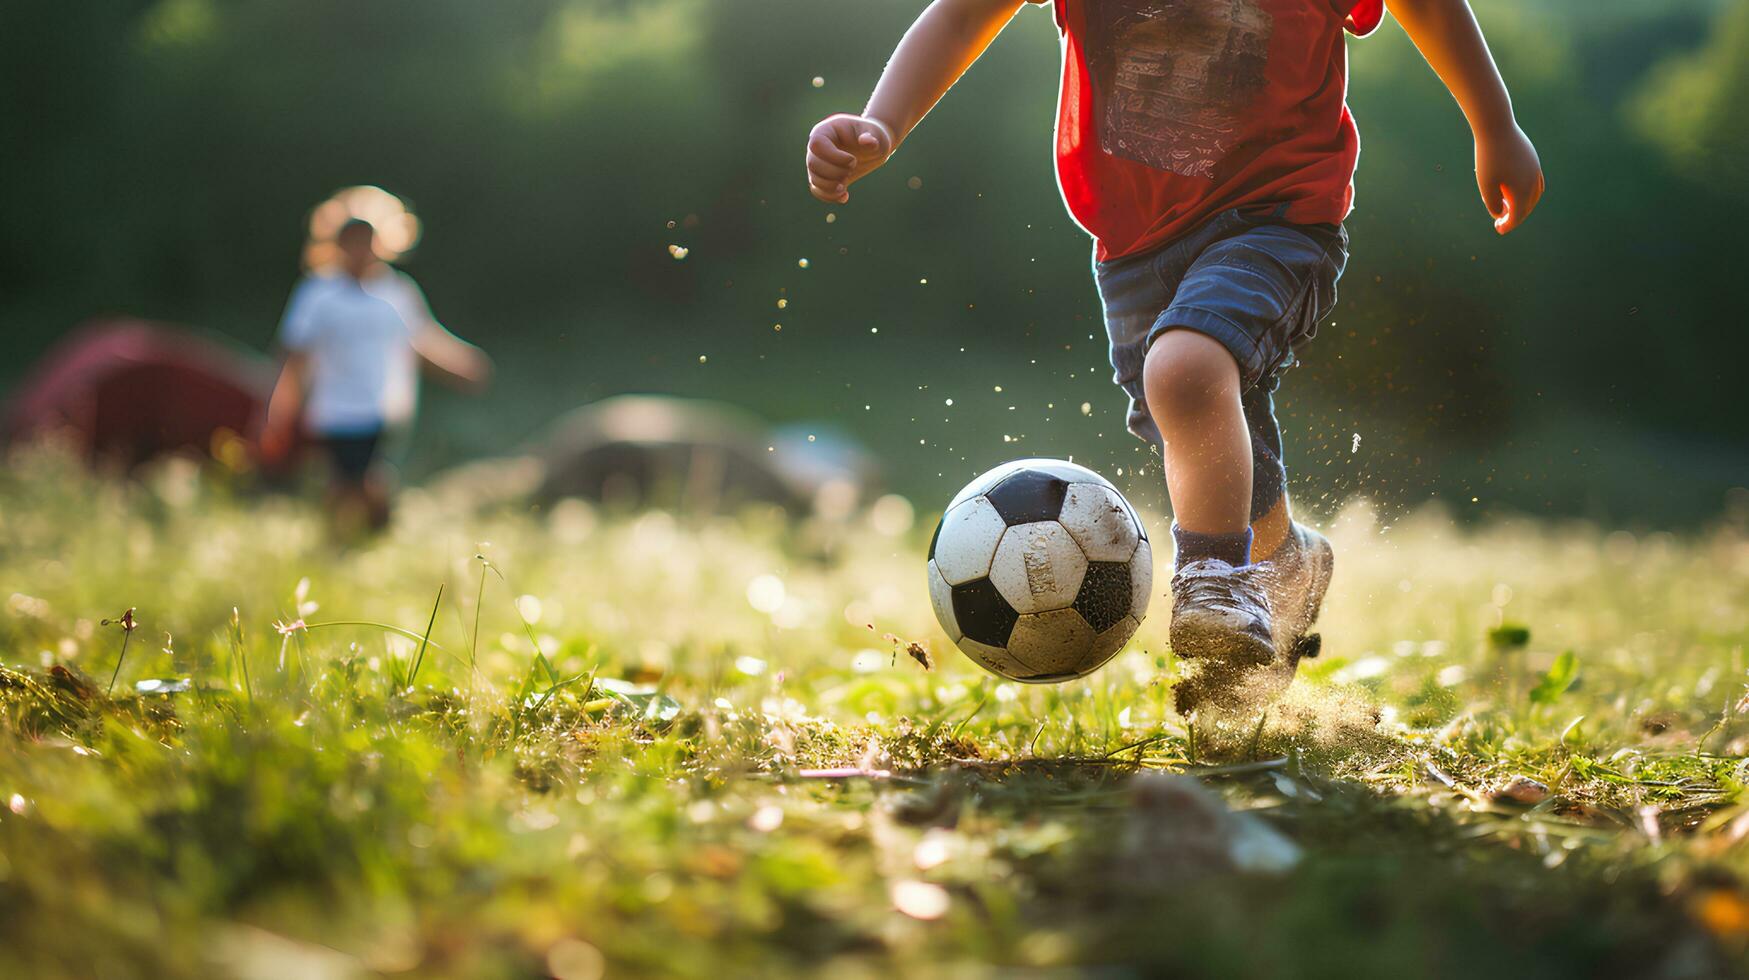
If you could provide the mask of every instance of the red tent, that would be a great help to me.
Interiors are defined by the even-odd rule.
[[[267,358],[172,326],[131,319],[110,319],[85,323],[47,354],[17,388],[0,421],[0,437],[11,443],[51,434],[70,437],[96,461],[113,461],[131,467],[162,453],[188,449],[209,453],[222,430],[248,436],[259,423],[275,380],[274,366]]]

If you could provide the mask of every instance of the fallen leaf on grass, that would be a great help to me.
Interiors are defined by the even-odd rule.
[[[1146,772],[1131,779],[1134,795],[1120,857],[1120,873],[1136,884],[1154,887],[1175,885],[1211,873],[1239,872],[1281,874],[1295,866],[1303,855],[1299,846],[1262,820],[1250,814],[1230,811],[1224,800],[1192,777]]]
[[[1489,794],[1497,802],[1511,802],[1529,806],[1541,803],[1551,795],[1550,787],[1525,775],[1516,775]]]

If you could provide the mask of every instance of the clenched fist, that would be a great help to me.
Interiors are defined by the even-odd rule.
[[[806,166],[810,192],[819,200],[830,203],[847,203],[849,185],[876,169],[886,161],[894,149],[894,135],[887,125],[871,117],[842,113],[828,117],[813,127],[807,143]]]
[[[1498,131],[1479,134],[1476,141],[1476,171],[1479,190],[1498,234],[1507,234],[1523,222],[1536,207],[1544,191],[1545,179],[1536,150],[1526,135],[1514,124]]]

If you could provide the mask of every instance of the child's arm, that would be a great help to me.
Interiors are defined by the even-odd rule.
[[[415,329],[412,339],[412,346],[424,365],[455,387],[465,391],[476,392],[483,390],[489,382],[492,372],[492,361],[480,348],[456,336],[432,318]]]
[[[1513,230],[1532,212],[1544,190],[1544,178],[1536,150],[1515,121],[1510,98],[1467,0],[1387,0],[1387,7],[1462,108],[1475,136],[1475,164],[1479,190],[1499,234]]]
[[[259,441],[261,459],[270,464],[278,463],[286,457],[295,441],[302,414],[309,357],[307,353],[293,350],[286,352],[280,374],[270,395]]]
[[[846,203],[849,185],[884,163],[898,145],[983,51],[1022,5],[1023,0],[934,0],[905,34],[884,71],[863,115],[837,114],[814,126],[807,145],[807,168],[810,191],[823,202]]]

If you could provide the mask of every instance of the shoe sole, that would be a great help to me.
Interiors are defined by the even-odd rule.
[[[1174,616],[1169,631],[1169,642],[1174,653],[1181,658],[1214,661],[1234,666],[1255,667],[1273,662],[1277,653],[1268,641],[1242,631],[1242,623],[1234,623],[1229,617],[1207,611]]]

